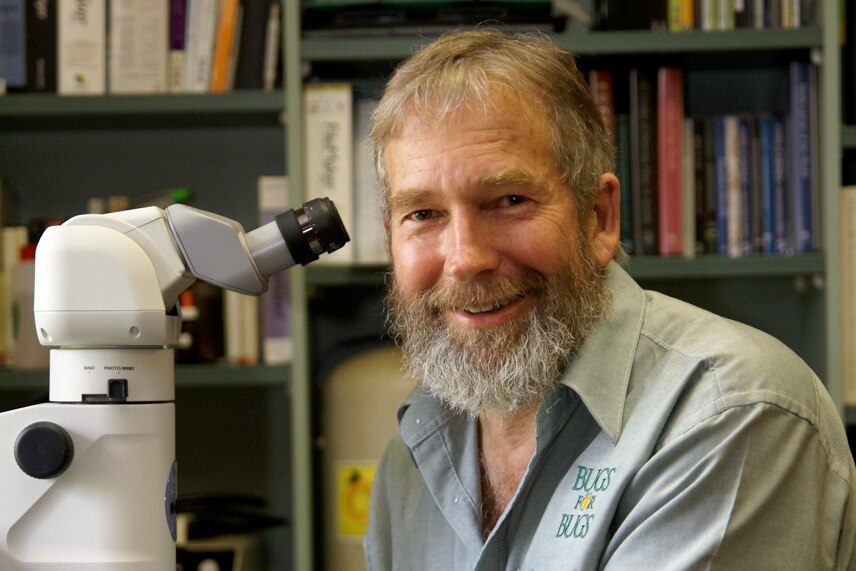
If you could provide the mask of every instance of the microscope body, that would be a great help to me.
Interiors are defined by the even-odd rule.
[[[268,276],[297,263],[306,263],[343,245],[349,239],[330,201],[335,238],[320,244],[306,212],[310,203],[248,234],[234,221],[182,205],[171,206],[166,211],[152,207],[105,215],[83,215],[46,230],[37,247],[34,310],[36,330],[41,344],[50,346],[50,402],[0,413],[0,570],[14,571],[175,571],[175,501],[176,497],[174,348],[181,329],[178,295],[199,277],[227,289],[255,295],[265,292]]]

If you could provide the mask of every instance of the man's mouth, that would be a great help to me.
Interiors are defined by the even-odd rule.
[[[491,304],[465,306],[461,308],[464,312],[474,315],[496,312],[511,304],[524,298],[526,294],[519,294],[513,299],[506,301],[495,302]]]

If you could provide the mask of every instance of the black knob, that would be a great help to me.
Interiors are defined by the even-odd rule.
[[[43,421],[32,424],[23,429],[18,436],[15,443],[15,459],[21,470],[30,476],[40,479],[47,479],[56,477],[63,473],[71,462],[73,455],[73,442],[67,431],[55,423]]]

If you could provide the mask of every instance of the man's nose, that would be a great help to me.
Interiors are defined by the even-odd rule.
[[[477,214],[455,215],[447,228],[446,242],[445,271],[449,277],[458,281],[468,281],[482,272],[497,270],[500,260],[500,256],[494,246],[494,236],[488,224]]]

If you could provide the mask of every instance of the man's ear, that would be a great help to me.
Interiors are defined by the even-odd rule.
[[[603,173],[600,178],[598,194],[594,200],[590,227],[593,248],[595,257],[600,267],[605,268],[613,258],[619,248],[620,232],[620,184],[616,176],[611,173]]]

